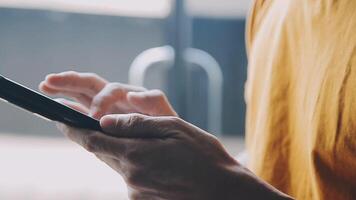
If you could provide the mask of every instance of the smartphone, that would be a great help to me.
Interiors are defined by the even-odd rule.
[[[0,76],[0,99],[15,105],[28,111],[39,117],[46,119],[50,121],[55,121],[63,123],[70,126],[97,131],[102,131],[99,121],[86,115],[67,106],[55,101],[48,97],[26,87],[1,75]]]

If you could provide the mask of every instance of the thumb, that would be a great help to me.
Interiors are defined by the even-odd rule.
[[[166,123],[164,117],[152,117],[139,114],[118,114],[114,115],[107,115],[101,118],[100,121],[101,126],[104,131],[112,136],[120,137],[125,138],[164,138],[170,135],[166,132],[170,132],[168,127],[166,127],[168,123]]]
[[[135,108],[138,112],[153,116],[177,116],[177,114],[169,103],[167,98],[163,92],[159,90],[148,90],[150,91],[138,92],[129,92],[127,95],[127,99],[131,106]]]

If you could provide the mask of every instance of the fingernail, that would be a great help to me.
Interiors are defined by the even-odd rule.
[[[55,75],[56,74],[53,73],[46,75],[45,80],[47,80]]]
[[[44,85],[45,85],[45,81],[44,81],[40,82],[40,83],[38,87],[41,91]]]
[[[142,92],[128,92],[127,95],[128,98],[140,98],[142,96]]]
[[[95,119],[100,119],[102,116],[102,114],[100,110],[96,108],[95,108],[91,109],[91,111],[89,112],[89,116]]]
[[[66,80],[63,80],[63,77],[59,76],[61,75],[55,74],[50,74],[48,75],[47,75],[45,80],[48,85],[55,86],[61,86],[66,84]]]
[[[100,119],[100,123],[101,127],[105,130],[113,130],[111,129],[115,128],[116,124],[116,120],[117,122],[116,118],[111,115],[107,115],[105,116]]]

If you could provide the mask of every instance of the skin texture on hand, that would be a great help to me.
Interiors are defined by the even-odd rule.
[[[63,99],[57,100],[85,114],[90,114],[100,120],[101,125],[105,133],[74,128],[58,123],[58,128],[69,138],[86,149],[123,176],[127,184],[131,199],[199,200],[220,199],[291,199],[259,179],[233,159],[215,137],[196,127],[178,118],[163,93],[157,90],[149,91],[145,89],[117,83],[110,83],[94,74],[71,72],[48,75],[46,80],[40,84],[40,89],[47,94],[62,95],[76,100],[76,102]]]
[[[88,151],[94,153],[97,157],[123,176],[128,186],[131,199],[168,199],[172,200],[199,199],[289,199],[271,187],[261,181],[245,168],[238,164],[225,150],[216,138],[200,129],[176,117],[154,117],[137,114],[106,115],[100,121],[104,131],[110,135],[92,131],[78,129],[59,124],[59,129],[69,138],[82,146]]]

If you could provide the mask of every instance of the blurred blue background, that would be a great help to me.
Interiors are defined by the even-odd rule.
[[[158,14],[150,16],[141,16],[134,13],[130,16],[117,14],[80,13],[41,9],[27,9],[14,7],[0,7],[0,72],[7,76],[32,88],[37,89],[37,85],[48,73],[69,70],[74,70],[86,72],[95,72],[111,81],[127,83],[128,79],[128,70],[135,57],[144,50],[154,47],[165,45],[170,42],[168,38],[171,33],[168,29],[169,17]],[[240,8],[247,5],[245,2],[235,3],[236,11],[223,10],[224,5],[218,13],[209,10],[205,4],[225,4],[218,1],[197,2],[189,3],[185,6],[191,5],[193,11],[186,9],[191,20],[192,26],[191,46],[208,52],[217,60],[223,73],[224,82],[222,120],[222,133],[230,135],[243,134],[245,109],[243,97],[243,90],[246,77],[246,61],[244,35],[245,21],[244,13],[247,8]],[[186,84],[190,89],[186,91],[186,97],[185,108],[176,108],[180,114],[180,110],[185,109],[183,118],[207,130],[207,83],[206,74],[201,69],[192,67]],[[1,103],[0,109],[5,115],[0,116],[0,130],[22,133],[47,134],[53,133],[53,126],[46,123],[29,115]],[[147,76],[145,83],[147,88],[161,88],[169,94],[174,94],[176,87],[168,87],[176,82],[167,78],[166,71],[154,68]],[[170,95],[170,101],[175,102],[174,95]],[[158,9],[157,12],[165,12]]]
[[[84,72],[94,72],[111,81],[127,83],[129,71],[133,61],[145,50],[166,45],[172,45],[178,57],[182,54],[181,50],[186,47],[190,47],[202,50],[211,55],[216,60],[223,75],[223,87],[221,92],[222,106],[221,113],[209,116],[208,111],[209,107],[208,80],[206,72],[193,64],[182,63],[176,57],[173,67],[158,66],[149,71],[145,77],[144,86],[151,89],[158,88],[164,90],[182,118],[202,128],[209,131],[209,118],[221,120],[221,129],[210,133],[218,135],[231,153],[236,153],[242,149],[245,121],[244,84],[246,79],[245,26],[246,16],[250,2],[246,0],[186,0],[183,9],[176,7],[184,1],[156,0],[79,0],[75,1],[63,0],[0,0],[0,73],[35,90],[47,74],[69,70]],[[112,184],[116,181],[117,175],[109,169],[98,167],[95,159],[90,157],[74,145],[70,145],[54,127],[54,123],[50,123],[0,101],[0,158],[6,165],[1,165],[0,199],[97,199],[98,195],[103,199],[123,199],[121,195],[126,193],[124,183],[119,181],[120,191],[116,191]],[[67,185],[61,196],[55,196],[57,190]],[[78,163],[67,168],[63,169],[62,163]],[[68,185],[65,179],[82,180]],[[26,161],[17,156],[24,154],[28,157]],[[94,188],[102,193],[88,193]],[[54,169],[55,173],[47,170],[58,167],[63,170]],[[111,188],[109,192],[102,188]],[[47,192],[43,192],[44,184]],[[84,188],[78,188],[82,183]],[[33,177],[26,176],[33,173]],[[91,173],[96,170],[96,174]]]

